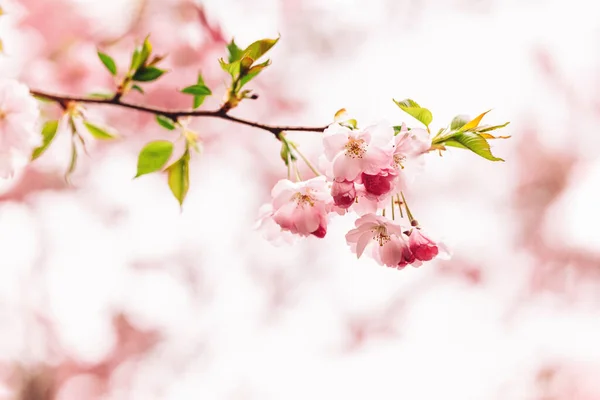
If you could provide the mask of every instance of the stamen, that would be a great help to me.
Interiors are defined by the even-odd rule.
[[[299,192],[297,192],[293,197],[292,199],[296,201],[299,207],[300,206],[305,206],[303,205],[308,204],[312,207],[314,206],[315,202],[313,198],[311,196],[307,194],[303,194]]]
[[[377,241],[378,242],[380,246],[382,246],[389,242],[391,240],[390,236],[387,232],[387,229],[382,225],[381,225],[376,228],[372,230],[374,234],[373,239]]]
[[[346,144],[345,147],[346,150],[345,155],[351,158],[362,158],[366,152],[366,145],[364,139],[360,139],[350,138]]]
[[[393,156],[395,166],[400,168],[403,169],[404,169],[403,163],[406,159],[406,157],[404,156],[398,155],[394,155],[394,158]]]

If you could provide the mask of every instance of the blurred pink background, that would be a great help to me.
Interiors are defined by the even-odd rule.
[[[260,205],[268,199],[271,186],[287,172],[279,157],[279,145],[269,133],[216,120],[198,119],[190,125],[202,135],[204,153],[192,159],[191,188],[182,213],[169,192],[164,175],[153,175],[134,180],[137,153],[148,140],[170,136],[147,115],[112,108],[88,107],[93,116],[118,130],[126,141],[94,144],[67,186],[62,176],[69,159],[68,137],[58,138],[49,151],[13,180],[0,182],[0,399],[447,399],[600,400],[600,234],[596,231],[600,220],[600,137],[595,128],[600,121],[600,8],[591,0],[335,0],[205,0],[0,0],[7,15],[0,18],[0,34],[5,52],[0,57],[0,75],[17,78],[33,88],[77,95],[114,88],[94,52],[99,46],[125,66],[130,49],[150,32],[156,53],[169,53],[166,63],[171,72],[155,84],[147,85],[147,95],[130,94],[131,101],[174,108],[188,107],[190,98],[176,92],[194,81],[200,69],[213,93],[203,107],[217,107],[225,91],[225,77],[217,61],[232,36],[243,46],[262,37],[283,37],[269,55],[274,64],[250,85],[261,98],[243,103],[232,114],[267,123],[325,125],[342,106],[364,123],[385,119],[413,124],[390,100],[411,97],[434,112],[434,128],[445,126],[456,113],[475,115],[492,108],[487,123],[512,122],[504,132],[513,139],[493,142],[493,151],[507,162],[495,164],[459,149],[428,155],[427,168],[411,194],[414,215],[431,232],[445,237],[454,252],[453,259],[397,272],[350,254],[343,237],[354,221],[335,218],[325,239],[308,238],[293,246],[274,247],[252,228]],[[315,159],[320,149],[318,133],[290,134]]]

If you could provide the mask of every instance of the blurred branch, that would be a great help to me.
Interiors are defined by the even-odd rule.
[[[134,104],[122,101],[120,97],[105,99],[90,97],[80,97],[51,94],[36,90],[31,90],[32,95],[45,99],[56,102],[64,108],[70,103],[77,103],[100,104],[125,108],[167,117],[175,121],[182,117],[206,117],[217,118],[271,132],[279,139],[279,132],[288,131],[323,132],[327,126],[319,127],[293,126],[276,126],[263,124],[238,118],[227,114],[227,110],[222,108],[208,111],[204,110],[171,110]]]

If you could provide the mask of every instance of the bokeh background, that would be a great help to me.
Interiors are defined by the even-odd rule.
[[[0,399],[407,399],[600,400],[600,161],[598,157],[600,112],[600,8],[591,0],[205,0],[2,0],[0,74],[22,80],[33,88],[79,95],[115,87],[94,53],[99,46],[125,65],[132,47],[150,33],[157,53],[168,53],[169,74],[147,88],[147,95],[131,94],[131,100],[166,107],[188,107],[189,97],[176,93],[202,72],[214,95],[204,107],[217,107],[224,93],[226,78],[217,61],[232,36],[243,46],[262,37],[283,37],[270,55],[274,64],[250,85],[261,98],[243,103],[233,114],[266,123],[321,125],[329,123],[337,110],[345,106],[363,124],[383,119],[414,124],[390,100],[411,97],[433,111],[435,127],[445,126],[456,113],[478,114],[491,108],[487,123],[513,122],[505,129],[512,139],[493,143],[493,151],[507,162],[493,163],[457,149],[428,157],[426,170],[410,193],[413,212],[427,231],[446,238],[454,253],[452,260],[432,262],[420,269],[392,270],[350,254],[343,237],[354,221],[335,218],[325,239],[308,238],[292,246],[273,246],[252,228],[260,205],[269,199],[270,186],[285,175],[277,141],[267,132],[200,118],[190,125],[202,135],[204,152],[192,161],[191,188],[182,213],[160,174],[133,180],[138,150],[148,141],[168,135],[148,115],[90,106],[89,115],[117,129],[126,140],[91,145],[68,186],[62,177],[69,159],[68,137],[58,138],[46,155],[10,181],[0,181]],[[318,133],[290,134],[313,159],[320,153]]]

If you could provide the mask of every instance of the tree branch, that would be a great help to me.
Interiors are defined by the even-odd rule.
[[[246,120],[228,115],[226,111],[221,109],[208,111],[204,110],[172,110],[140,105],[122,101],[120,97],[115,96],[114,98],[107,99],[88,97],[81,97],[52,94],[36,90],[30,90],[32,95],[56,102],[64,107],[70,102],[106,105],[127,108],[139,111],[167,117],[173,120],[176,120],[181,117],[208,117],[217,118],[241,124],[268,131],[275,135],[279,139],[279,133],[285,131],[323,132],[328,127],[281,126],[276,126],[263,124]]]

